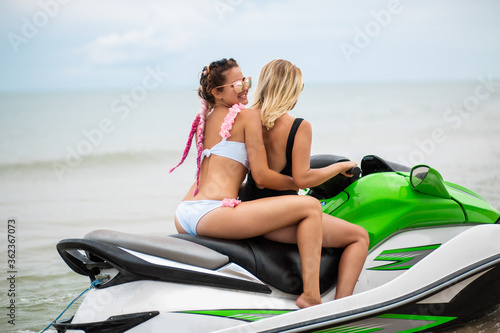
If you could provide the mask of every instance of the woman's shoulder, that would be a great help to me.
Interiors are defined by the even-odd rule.
[[[306,130],[310,130],[313,128],[312,127],[311,123],[307,120],[303,118],[299,117],[294,117],[288,114],[285,114],[276,120],[275,124],[279,124],[281,128],[285,128],[287,130],[292,127],[293,124],[299,120],[300,120],[297,131],[298,130],[299,131],[302,129]]]
[[[302,121],[300,123],[299,128],[301,127],[312,128],[312,127],[311,123],[307,120],[302,118],[296,118],[298,119],[302,119]]]
[[[240,117],[248,121],[256,121],[260,122],[260,110],[250,109],[242,109],[239,114],[239,118]]]
[[[300,136],[305,135],[310,136],[312,133],[312,126],[310,122],[304,119],[303,119],[299,125],[298,129],[297,130],[297,136]],[[302,119],[301,117],[300,119]]]
[[[253,116],[260,116],[260,109],[256,109],[246,108],[245,109],[241,109],[241,114],[249,114]]]
[[[248,132],[248,133],[262,130],[261,129],[261,123],[259,114],[256,110],[250,109],[241,109],[238,113],[235,119],[232,133],[235,137],[239,137],[236,140],[244,140],[240,138],[237,133],[243,133]]]

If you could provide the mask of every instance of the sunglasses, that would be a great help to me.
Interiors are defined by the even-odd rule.
[[[245,84],[248,90],[249,89],[250,89],[252,85],[252,79],[251,77],[247,77],[242,80],[239,80],[232,82],[234,83],[219,86],[214,88],[221,88],[219,87],[229,86],[233,87],[234,91],[237,93],[239,93],[243,91],[243,88]]]

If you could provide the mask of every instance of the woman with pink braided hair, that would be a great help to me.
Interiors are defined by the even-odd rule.
[[[196,134],[197,158],[197,170],[196,181],[176,210],[175,223],[178,232],[227,239],[241,239],[270,234],[275,231],[291,226],[297,226],[296,239],[300,254],[304,289],[296,302],[298,307],[302,308],[322,303],[319,288],[319,270],[321,250],[322,226],[322,212],[319,202],[311,197],[293,195],[262,199],[243,203],[237,200],[239,189],[248,172],[251,168],[254,179],[259,186],[280,190],[298,190],[291,178],[269,169],[263,140],[259,113],[243,107],[248,103],[247,96],[248,90],[251,86],[251,77],[245,78],[235,59],[223,59],[212,63],[203,69],[200,80],[199,94],[202,106],[193,123],[186,148],[179,165],[184,161],[189,151],[192,140]]]

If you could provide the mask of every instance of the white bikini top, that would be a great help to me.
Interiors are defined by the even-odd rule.
[[[201,159],[202,161],[204,157],[208,157],[212,154],[232,159],[244,165],[248,169],[250,169],[250,166],[247,152],[245,143],[241,142],[233,141],[228,141],[224,136],[221,141],[212,147],[212,149],[206,149],[202,152]]]
[[[225,117],[220,130],[219,134],[222,138],[221,142],[217,143],[212,149],[206,149],[201,152],[199,146],[198,152],[196,182],[196,187],[193,193],[194,196],[198,192],[200,168],[201,162],[204,157],[208,157],[212,154],[232,159],[244,165],[249,170],[250,166],[245,143],[234,141],[226,141],[231,136],[230,132],[235,119],[240,110],[246,107],[240,103],[232,106]],[[169,171],[171,172],[184,162],[189,152],[194,134],[198,126],[204,126],[204,117],[199,116],[207,110],[207,105],[206,101],[202,100],[202,107],[200,111],[197,115],[193,123],[186,147],[180,162],[173,168]]]

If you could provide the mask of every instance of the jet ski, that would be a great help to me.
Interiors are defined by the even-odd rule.
[[[225,240],[189,235],[139,235],[110,230],[94,230],[81,239],[63,239],[56,246],[62,258],[74,272],[89,277],[93,286],[86,295],[73,317],[52,323],[58,332],[218,332],[223,333],[262,332],[434,332],[468,322],[496,308],[500,303],[500,213],[476,193],[461,186],[445,181],[437,170],[425,165],[418,165],[411,168],[371,155],[364,157],[351,178],[339,175],[316,187],[308,190],[306,194],[317,198],[321,203],[324,212],[362,226],[369,232],[370,249],[353,295],[334,300],[339,259],[343,249],[322,248],[320,286],[323,304],[299,310],[294,302],[302,290],[301,269],[298,250],[295,245],[276,243],[261,237],[242,240]],[[311,158],[311,167],[321,167],[349,159],[333,155],[316,155]]]

